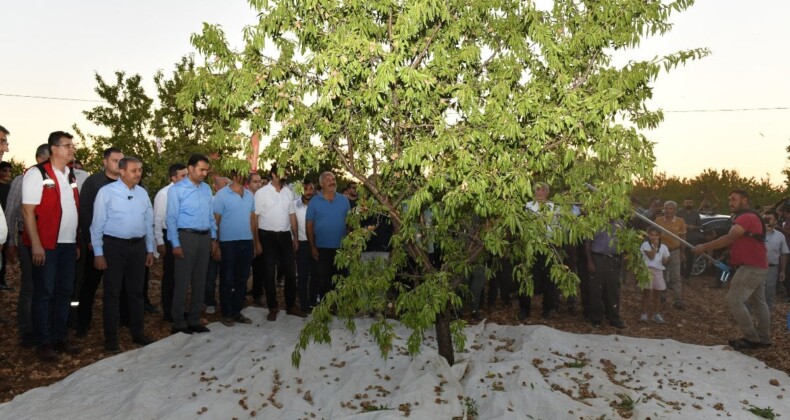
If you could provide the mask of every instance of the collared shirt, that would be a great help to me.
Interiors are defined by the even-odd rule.
[[[701,226],[701,217],[699,212],[695,209],[687,210],[684,208],[679,208],[676,213],[676,216],[683,218],[686,225],[693,225],[699,227]]]
[[[58,169],[53,166],[52,169],[56,176],[60,191],[61,217],[58,236],[57,243],[76,243],[78,222],[77,205],[67,173]],[[43,194],[43,189],[44,181],[41,173],[39,169],[35,168],[26,172],[23,179],[22,194],[22,203],[30,205],[40,205]]]
[[[275,188],[271,183],[258,190],[255,194],[255,212],[258,217],[258,228],[265,231],[286,232],[291,230],[290,215],[295,213],[295,198],[293,193],[290,189],[283,186],[279,192]]]
[[[346,217],[350,209],[350,204],[347,198],[339,193],[335,193],[333,201],[326,200],[323,195],[319,193],[310,200],[306,214],[306,221],[313,221],[314,225],[315,243],[316,247],[321,248],[331,248],[335,249],[340,248],[342,239],[346,234]]]
[[[22,200],[22,184],[24,175],[18,175],[12,181],[6,206],[6,222],[9,233],[6,245],[9,246],[17,246],[19,243],[19,233],[23,228],[23,219],[21,210]]]
[[[219,228],[219,241],[253,240],[253,236],[250,223],[250,219],[255,210],[254,198],[251,192],[245,188],[241,188],[244,192],[240,195],[227,186],[218,191],[214,198],[213,207],[214,214],[221,216]]]
[[[624,227],[622,221],[611,221],[608,227],[600,230],[596,232],[591,243],[590,248],[590,252],[613,256],[618,254],[617,246],[616,231]]]
[[[216,233],[217,229],[213,213],[211,188],[206,183],[202,182],[196,185],[187,177],[170,187],[168,192],[166,217],[168,239],[174,248],[181,247],[178,229],[210,230],[211,239],[216,239]]]
[[[790,249],[787,245],[783,234],[775,230],[766,230],[765,241],[766,244],[768,261],[769,265],[779,265],[781,255],[790,254]]]
[[[671,219],[667,220],[664,216],[656,217],[655,223],[664,228],[679,237],[681,237],[687,233],[686,225],[684,220],[676,215]],[[666,244],[668,249],[672,251],[680,248],[681,244],[678,240],[670,236],[666,233],[662,231],[661,238],[662,243]]]
[[[166,221],[167,203],[168,192],[174,183],[171,183],[159,190],[156,195],[153,203],[154,219],[154,234],[156,245],[164,245],[164,235],[163,230],[167,229]]]
[[[304,204],[301,197],[294,200],[295,212],[296,217],[297,221],[298,241],[307,241],[306,228],[306,215],[308,204]]]
[[[146,248],[148,252],[154,252],[153,221],[153,209],[148,195],[145,189],[136,185],[131,189],[120,179],[101,188],[96,197],[94,204],[93,218],[91,226],[91,240],[95,256],[103,256],[103,235],[124,239],[129,239],[145,237]]]

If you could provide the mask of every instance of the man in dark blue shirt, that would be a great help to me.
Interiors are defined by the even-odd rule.
[[[170,332],[197,333],[208,332],[208,329],[200,324],[200,315],[204,298],[206,275],[209,257],[219,251],[216,239],[217,229],[213,213],[211,188],[203,182],[210,168],[208,157],[196,154],[190,157],[187,167],[188,172],[187,177],[172,186],[168,192],[166,219],[168,240],[172,243],[175,262],[175,280],[172,308],[173,327]],[[192,288],[188,316],[185,320],[183,315],[188,284]]]
[[[105,349],[110,352],[116,352],[120,350],[117,337],[119,316],[119,304],[122,284],[125,288],[128,301],[129,326],[134,344],[147,345],[154,341],[145,336],[143,330],[143,313],[144,309],[143,290],[145,267],[151,267],[154,261],[153,210],[147,191],[138,185],[142,174],[142,164],[139,159],[132,157],[124,157],[119,161],[120,179],[101,188],[95,198],[91,234],[95,269],[104,272],[104,297],[103,304]]]

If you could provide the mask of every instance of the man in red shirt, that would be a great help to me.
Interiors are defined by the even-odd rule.
[[[749,198],[748,193],[742,190],[734,190],[729,195],[729,208],[736,215],[732,227],[727,234],[713,241],[694,247],[693,252],[697,254],[730,246],[730,262],[737,270],[732,280],[727,296],[728,309],[735,319],[743,335],[740,339],[730,340],[729,344],[735,349],[765,348],[771,346],[770,323],[770,314],[765,299],[765,281],[768,269],[767,249],[764,242],[765,232],[762,221],[756,213],[750,212]],[[756,318],[756,326],[753,321],[748,307],[753,308]]]

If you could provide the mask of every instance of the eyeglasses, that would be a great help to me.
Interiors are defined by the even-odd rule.
[[[76,150],[76,146],[73,144],[60,144],[58,145],[53,145],[56,146],[61,147],[65,147],[71,149]]]

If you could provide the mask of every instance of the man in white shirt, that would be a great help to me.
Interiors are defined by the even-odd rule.
[[[284,278],[285,306],[287,314],[303,317],[306,315],[296,305],[296,288],[294,254],[298,249],[298,226],[294,202],[295,198],[293,192],[282,184],[276,166],[272,166],[270,171],[271,179],[270,183],[255,193],[255,212],[258,217],[259,238],[263,248],[264,278],[264,286],[269,313],[266,318],[270,321],[275,321],[279,310],[276,294],[275,273],[275,263],[279,268]]]
[[[297,198],[294,202],[296,213],[298,237],[299,245],[297,253],[297,264],[298,288],[300,307],[305,313],[311,312],[319,293],[317,281],[317,265],[311,254],[311,250],[306,233],[306,214],[309,203],[315,192],[315,184],[310,180],[306,178],[303,182],[303,193],[301,197]]]
[[[559,303],[559,292],[557,287],[550,277],[550,266],[546,265],[547,256],[543,254],[537,254],[535,261],[531,268],[531,272],[533,280],[534,294],[543,294],[542,318],[549,319]],[[547,235],[550,235],[553,229],[552,224],[554,222],[552,214],[555,210],[554,203],[547,200],[551,188],[545,182],[539,182],[535,187],[534,200],[527,203],[526,208],[534,213],[539,217],[547,217]],[[531,297],[519,295],[519,301],[520,311],[519,318],[524,319],[529,318],[531,310]]]
[[[788,256],[790,252],[785,239],[784,234],[778,231],[774,228],[777,224],[778,219],[775,213],[771,212],[766,212],[763,217],[765,224],[765,241],[767,252],[769,266],[766,278],[765,291],[765,296],[767,307],[771,310],[776,293],[778,281],[785,281],[785,274]]]
[[[22,193],[22,203],[24,223],[23,243],[31,249],[34,282],[32,308],[33,332],[38,355],[43,361],[54,362],[59,358],[56,352],[78,354],[81,350],[67,342],[67,327],[75,276],[75,266],[79,253],[77,242],[78,217],[77,206],[79,199],[75,177],[67,164],[74,159],[75,149],[72,135],[61,131],[49,134],[50,160],[28,170],[23,178]]]
[[[174,183],[181,181],[187,174],[187,170],[186,166],[180,163],[171,164],[168,171],[171,183],[159,190],[156,195],[153,206],[154,212],[154,235],[156,246],[156,254],[163,256],[163,273],[161,283],[161,301],[163,312],[163,319],[168,322],[172,322],[171,308],[173,295],[174,279],[174,263],[172,251],[172,245],[167,239],[166,213],[167,207],[167,199],[168,191]]]

